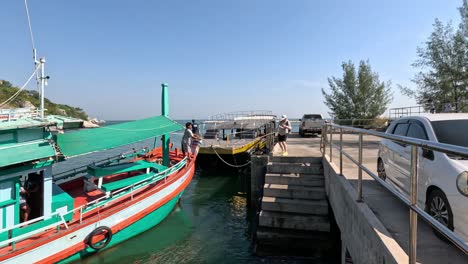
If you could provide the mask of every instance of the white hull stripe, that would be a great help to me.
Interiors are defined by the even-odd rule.
[[[111,228],[117,225],[126,219],[143,211],[144,209],[149,207],[162,200],[181,186],[188,177],[190,177],[191,169],[189,169],[182,177],[168,186],[154,194],[120,211],[83,228],[38,247],[19,255],[13,257],[0,263],[31,263],[36,262],[59,253],[85,240],[86,237],[96,228],[100,226],[106,226]]]

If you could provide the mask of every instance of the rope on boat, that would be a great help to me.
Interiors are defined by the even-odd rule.
[[[218,153],[212,145],[211,148],[212,148],[214,152],[222,162],[231,167],[235,168],[239,168],[244,167],[250,164],[251,162],[250,160],[246,163],[242,165],[234,165],[229,163],[222,158]]]
[[[27,85],[35,75],[39,69],[40,68],[39,64],[35,69],[34,71],[31,75],[19,90],[9,98],[3,102],[1,104],[0,102],[0,107],[1,107],[7,104],[15,99],[19,94]]]
[[[250,164],[251,163],[250,159],[247,163],[241,165],[237,165],[231,164],[224,160],[215,149],[212,145],[211,147],[214,152],[222,162],[231,167],[236,168],[241,168],[246,166]],[[262,136],[265,137],[269,135],[275,134],[275,132],[273,132],[269,133]]]

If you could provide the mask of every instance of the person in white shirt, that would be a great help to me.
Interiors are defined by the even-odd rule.
[[[281,149],[283,153],[282,154],[283,156],[287,156],[288,155],[287,148],[286,140],[289,133],[292,129],[292,127],[289,120],[288,120],[286,115],[282,115],[281,122],[280,120],[278,131],[278,141]]]
[[[192,132],[192,123],[188,122],[186,124],[186,128],[183,135],[181,145],[183,154],[186,155],[192,154],[191,153],[191,148],[190,148],[193,139],[200,139],[200,137]]]

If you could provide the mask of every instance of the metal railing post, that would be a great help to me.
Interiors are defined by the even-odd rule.
[[[339,162],[340,170],[340,175],[343,176],[343,130],[344,129],[340,128],[340,155],[339,153],[340,157],[340,164]]]
[[[325,125],[324,127],[324,131],[322,131],[322,142],[321,142],[323,150],[322,148],[322,159],[326,158],[325,157],[326,147],[327,133],[328,125]]]
[[[359,141],[358,164],[359,165],[358,172],[358,195],[357,200],[358,202],[362,202],[362,161],[362,151],[363,139],[363,135],[360,131],[359,136]]]
[[[332,150],[333,148],[332,143],[333,145],[332,141],[333,135],[332,126],[330,126],[330,143],[329,148],[330,164],[332,161]]]
[[[411,193],[410,191],[411,199],[411,206],[417,206],[417,193],[418,171],[418,147],[412,144],[411,149],[411,173],[410,177],[411,183]],[[410,206],[410,222],[409,231],[410,229],[409,236],[410,245],[409,264],[416,264],[417,252],[417,214]]]

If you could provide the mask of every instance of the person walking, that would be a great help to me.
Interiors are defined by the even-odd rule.
[[[287,156],[288,155],[287,148],[286,140],[289,133],[292,129],[292,127],[289,120],[288,120],[286,115],[282,115],[281,120],[279,124],[278,133],[278,140],[282,153],[283,156]]]

